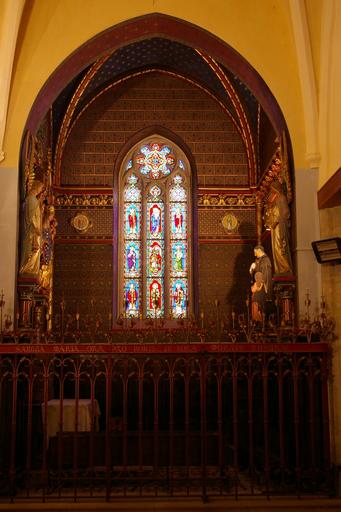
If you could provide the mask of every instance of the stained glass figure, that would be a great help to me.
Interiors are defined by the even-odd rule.
[[[129,204],[125,209],[125,234],[127,238],[135,238],[139,235],[140,229],[140,206],[135,204]]]
[[[148,267],[149,275],[160,275],[161,269],[162,271],[163,255],[162,257],[163,253],[162,247],[159,243],[154,241],[154,242],[149,245],[148,256]]]
[[[142,147],[139,154],[136,157],[136,163],[137,167],[142,174],[150,178],[155,179],[169,175],[175,166],[175,158],[171,153],[171,149],[165,145],[156,143],[152,143]]]
[[[162,231],[162,211],[160,205],[159,205],[155,203],[150,206],[149,207],[149,232],[150,236],[154,237],[156,236],[160,236]]]
[[[175,318],[183,317],[187,317],[187,290],[186,285],[184,280],[175,280],[172,284],[172,313]]]
[[[125,283],[125,314],[129,316],[138,317],[139,313],[139,282],[136,280],[131,280]]]
[[[152,317],[158,317],[162,316],[164,311],[163,304],[163,293],[162,286],[160,280],[152,279],[154,280],[148,279],[148,305],[147,316]]]
[[[184,243],[175,243],[177,244],[172,244],[172,274],[174,274],[178,276],[183,276],[185,275],[187,255],[187,249]]]
[[[131,276],[135,275],[139,273],[139,245],[136,243],[130,243],[126,244],[126,272]]]
[[[184,205],[177,203],[173,203],[171,207],[171,226],[172,238],[184,238],[186,231],[185,226],[186,220],[185,209]]]

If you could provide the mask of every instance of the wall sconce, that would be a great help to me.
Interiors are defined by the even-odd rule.
[[[319,263],[329,263],[334,262],[341,261],[341,237],[330,238],[330,239],[315,241],[311,243],[316,258]]]

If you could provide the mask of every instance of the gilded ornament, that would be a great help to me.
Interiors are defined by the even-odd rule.
[[[113,199],[112,195],[74,195],[70,194],[70,195],[65,194],[63,195],[57,196],[55,202],[56,206],[113,206]]]
[[[227,232],[227,234],[235,233],[238,229],[240,223],[236,216],[232,213],[228,213],[222,218],[221,222],[225,231]]]
[[[72,218],[70,222],[72,226],[77,232],[82,234],[87,232],[89,228],[91,228],[93,224],[92,223],[89,218],[85,212],[79,212]]]

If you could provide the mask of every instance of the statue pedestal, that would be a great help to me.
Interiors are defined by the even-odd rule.
[[[296,281],[295,276],[291,275],[283,276],[276,276],[276,274],[273,278],[273,293],[277,311],[278,324],[284,327],[286,326],[293,327],[295,318],[295,297]]]
[[[46,319],[48,296],[42,294],[38,291],[39,283],[39,279],[19,277],[18,282],[19,307],[18,328],[23,330],[38,329],[39,332],[46,328]]]

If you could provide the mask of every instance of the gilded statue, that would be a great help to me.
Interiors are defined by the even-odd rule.
[[[288,274],[292,274],[292,264],[290,250],[290,212],[287,198],[283,191],[282,185],[279,181],[275,181],[270,188],[270,192],[265,210],[265,224],[271,231],[271,237],[273,258],[274,264],[275,274],[279,275]]]
[[[42,201],[42,195],[44,188],[43,183],[38,180],[34,180],[26,198],[24,204],[23,231],[22,236],[21,257],[19,273],[22,275],[27,275],[39,277],[41,249],[42,225],[42,212],[43,208]]]
[[[53,205],[48,205],[45,209],[43,214],[42,227],[41,255],[40,282],[40,289],[42,292],[50,290],[53,267],[52,262],[53,248],[53,244],[56,233],[57,222],[55,215],[55,209]]]

